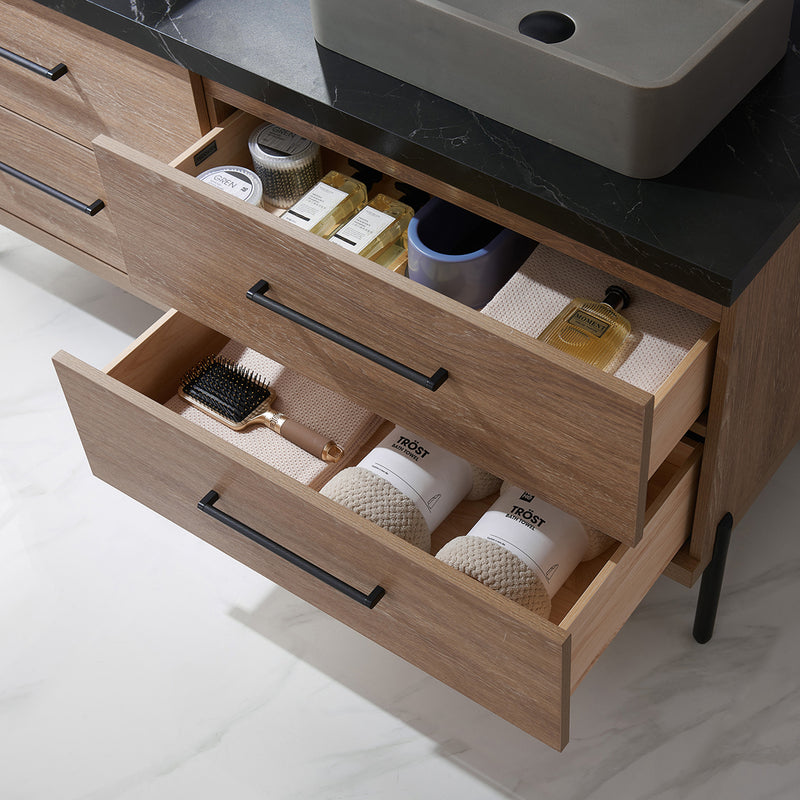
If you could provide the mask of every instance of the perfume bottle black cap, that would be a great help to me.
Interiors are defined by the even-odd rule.
[[[621,287],[617,285],[612,285],[606,288],[606,295],[603,301],[606,304],[611,306],[614,310],[618,311],[627,307],[630,303],[630,295]]]

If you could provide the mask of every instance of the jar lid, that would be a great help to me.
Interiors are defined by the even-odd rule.
[[[265,123],[254,130],[251,134],[248,142],[251,155],[255,161],[268,164],[283,164],[287,162],[291,164],[299,164],[314,158],[319,150],[319,146],[307,139],[271,123]]]
[[[261,205],[263,190],[261,179],[255,172],[249,169],[233,165],[216,167],[205,171],[197,177],[204,182],[221,189],[227,193],[254,205]]]

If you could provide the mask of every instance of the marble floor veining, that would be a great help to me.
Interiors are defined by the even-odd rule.
[[[800,446],[796,447],[734,532],[715,637],[704,647],[692,641],[691,624],[696,594],[662,577],[572,697],[571,743],[561,755],[91,476],[49,358],[61,348],[98,367],[106,363],[160,315],[158,311],[11,232],[0,228],[0,330],[0,799],[7,800],[426,800],[518,798],[525,800],[795,800],[800,782]]]

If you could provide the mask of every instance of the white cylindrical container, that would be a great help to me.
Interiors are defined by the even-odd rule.
[[[232,165],[212,168],[200,174],[198,178],[204,182],[217,187],[229,194],[253,205],[260,206],[263,192],[261,179],[255,172],[246,168]]]
[[[485,497],[497,490],[500,481],[435,444],[397,426],[356,466],[341,471],[322,488],[321,493],[430,553],[431,533],[463,499]]]
[[[257,127],[251,134],[248,143],[254,169],[262,181],[265,202],[280,208],[289,208],[320,180],[322,171],[319,145],[269,122]]]
[[[550,613],[551,599],[579,563],[591,549],[590,535],[578,519],[516,486],[506,485],[499,497],[465,536],[453,538],[437,554],[437,558],[545,617]]]

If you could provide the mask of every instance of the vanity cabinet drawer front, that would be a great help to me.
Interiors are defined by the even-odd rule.
[[[0,48],[48,69],[64,63],[68,72],[53,81],[7,58],[0,58],[0,104],[87,147],[96,135],[105,132],[161,158],[168,158],[201,135],[189,73],[183,69],[29,0],[0,0]]]
[[[0,128],[3,132],[0,142],[0,161],[12,171],[0,170],[0,207],[112,266],[124,271],[123,258],[108,209],[97,204],[104,201],[105,195],[93,151],[0,107]],[[49,193],[49,187],[77,202],[72,204]],[[32,186],[25,177],[41,182],[45,186]]]
[[[707,403],[707,386],[703,384],[689,403],[682,402],[705,379],[688,369],[689,383],[678,379],[669,393],[680,412],[654,428],[654,396],[598,371],[502,324],[291,225],[269,213],[240,202],[194,178],[105,137],[97,137],[95,148],[133,285],[235,338],[495,473],[522,485],[621,541],[632,544],[642,538],[646,481]],[[435,392],[247,298],[248,289],[268,283],[265,297],[429,378],[445,369],[446,379]],[[692,357],[703,376],[709,375],[714,349],[706,341]],[[223,133],[217,152],[232,157]]]
[[[91,466],[96,475],[535,736],[559,750],[568,740],[569,694],[611,640],[686,538],[697,479],[697,455],[690,451],[649,500],[646,525],[653,531],[638,548],[616,545],[593,562],[587,562],[554,598],[554,616],[547,621],[515,604],[165,408],[163,404],[184,369],[202,354],[223,346],[224,338],[189,318],[171,311],[104,373],[62,352],[55,357],[56,368]],[[199,510],[197,502],[213,489],[218,493],[217,508],[365,594],[380,586],[386,592],[371,609]],[[468,504],[474,517],[486,506]]]

